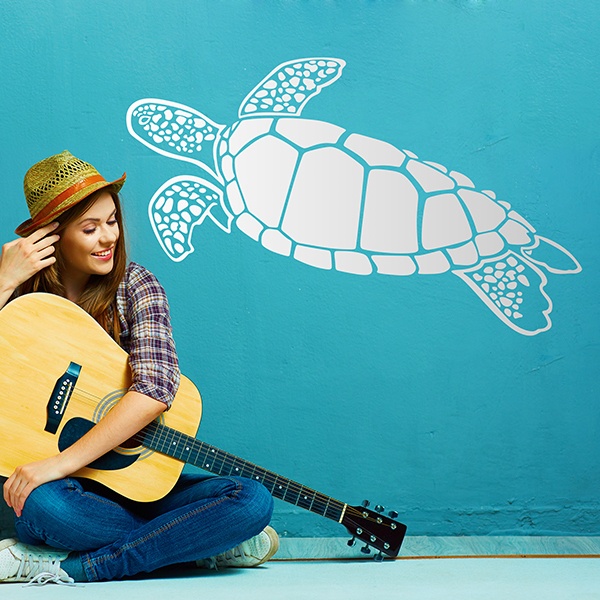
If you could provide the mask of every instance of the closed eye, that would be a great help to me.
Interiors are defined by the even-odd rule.
[[[83,230],[83,233],[87,235],[91,235],[96,231],[96,227],[92,227],[94,228],[88,228]],[[117,225],[118,225],[118,221],[116,219],[112,219],[112,220],[107,221],[107,225],[113,227]]]

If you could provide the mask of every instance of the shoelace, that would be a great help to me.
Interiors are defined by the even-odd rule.
[[[22,587],[35,586],[42,586],[48,583],[55,583],[60,585],[71,586],[75,586],[74,580],[70,578],[67,580],[62,579],[60,575],[47,572],[40,572],[26,584]]]
[[[60,573],[60,563],[57,559],[45,558],[40,554],[34,555],[24,552],[23,556],[20,561],[20,565],[16,574],[16,581],[23,577],[32,577],[27,585],[44,585],[50,582],[69,585],[74,584],[74,580],[68,576],[66,581]]]
[[[246,557],[247,555],[241,547],[237,546],[218,555],[204,559],[205,567],[209,569],[219,570],[219,564],[223,565],[224,564],[226,565],[228,560]]]
[[[243,558],[247,556],[241,545],[233,548],[224,552],[222,555],[226,560],[230,559]]]

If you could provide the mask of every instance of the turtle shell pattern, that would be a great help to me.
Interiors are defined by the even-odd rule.
[[[349,132],[334,124],[307,119],[254,117],[243,119],[223,131],[217,151],[217,160],[224,182],[227,199],[239,229],[269,250],[317,267],[364,275],[375,272],[389,275],[431,274],[472,267],[486,258],[500,255],[508,246],[532,245],[534,229],[504,201],[496,201],[493,192],[476,190],[472,181],[464,175],[433,162],[420,161],[414,153],[373,138]]]

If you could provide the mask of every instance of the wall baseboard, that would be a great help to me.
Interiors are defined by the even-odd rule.
[[[538,557],[571,556],[600,557],[600,536],[406,536],[398,558],[500,557]],[[359,543],[352,547],[347,546],[347,538],[311,538],[281,537],[279,550],[275,557],[276,560],[368,559],[376,554],[364,555],[359,548],[364,545]]]

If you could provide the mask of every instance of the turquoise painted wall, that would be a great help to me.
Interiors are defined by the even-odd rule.
[[[182,369],[199,386],[205,402],[201,438],[354,505],[366,497],[398,511],[412,534],[600,534],[597,378],[600,334],[597,304],[600,155],[598,3],[562,0],[333,2],[159,1],[100,2],[4,0],[0,3],[1,137],[0,171],[4,185],[0,239],[8,241],[15,226],[27,217],[21,189],[23,172],[35,161],[66,148],[97,166],[109,178],[129,173],[124,192],[132,257],[156,272],[169,293]],[[460,279],[451,274],[365,277],[315,268],[271,252],[239,231],[226,234],[207,221],[193,232],[194,253],[176,264],[161,250],[148,219],[148,202],[162,182],[179,175],[206,175],[194,165],[166,158],[141,145],[126,130],[127,107],[142,97],[164,98],[194,107],[220,124],[232,124],[247,93],[276,66],[292,59],[328,55],[347,61],[342,77],[307,104],[302,117],[322,120],[389,143],[468,175],[480,189],[491,189],[508,202],[544,236],[567,248],[583,267],[579,274],[549,274],[545,291],[553,301],[552,328],[535,336],[521,335],[502,323]],[[338,525],[278,502],[275,525],[292,536],[342,535]]]

